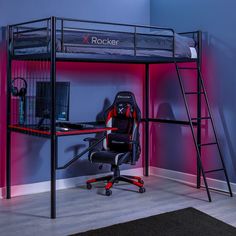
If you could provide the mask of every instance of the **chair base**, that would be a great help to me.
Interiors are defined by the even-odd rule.
[[[112,194],[112,191],[110,190],[113,186],[116,183],[120,182],[120,181],[128,183],[136,186],[139,187],[139,193],[145,193],[144,182],[141,177],[137,176],[121,175],[109,175],[107,176],[101,177],[99,178],[91,179],[86,182],[87,185],[87,189],[91,189],[92,187],[92,185],[90,184],[97,182],[107,181],[107,184],[105,185],[106,195],[109,196]]]

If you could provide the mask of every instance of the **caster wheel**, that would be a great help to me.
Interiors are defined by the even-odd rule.
[[[144,181],[142,179],[138,181],[139,183],[144,184]]]
[[[146,191],[144,187],[140,187],[139,189],[139,193],[144,193]]]
[[[87,188],[88,190],[92,189],[92,185],[89,183],[87,183]]]
[[[106,196],[111,196],[112,195],[112,191],[110,190],[106,190]]]

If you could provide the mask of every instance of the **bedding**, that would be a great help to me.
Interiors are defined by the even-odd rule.
[[[57,32],[56,37],[56,51],[64,53],[90,54],[113,55],[135,56],[164,57],[173,57],[173,37],[170,31],[153,31],[146,34],[137,33],[135,38],[135,34],[127,32],[109,32],[91,31],[85,30],[87,31],[67,31],[63,32],[63,37],[61,32]],[[27,33],[27,34],[18,35],[18,38],[14,40],[14,54],[17,55],[34,54],[47,53],[50,48],[50,42],[49,37],[42,33],[32,34]],[[175,35],[175,56],[179,58],[197,58],[197,53],[195,47],[195,41],[191,38],[176,34]]]

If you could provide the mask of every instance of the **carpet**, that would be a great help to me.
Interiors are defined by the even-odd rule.
[[[212,236],[236,236],[236,228],[227,224],[208,215],[200,211],[193,208],[187,208],[154,216],[153,216],[132,221],[124,223],[114,225],[103,228],[98,229],[89,231],[82,233],[75,234],[72,236],[147,236]]]

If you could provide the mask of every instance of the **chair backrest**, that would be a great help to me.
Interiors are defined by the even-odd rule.
[[[115,131],[110,131],[108,132],[103,144],[105,150],[108,150],[118,152],[132,152],[132,146],[130,143],[131,140],[138,142],[138,154],[140,153],[139,134],[139,125],[141,118],[141,113],[136,101],[135,97],[133,93],[128,91],[122,91],[117,94],[113,103],[107,110],[105,114],[106,126],[109,127],[114,127],[119,129]],[[137,154],[137,159],[139,156]]]

